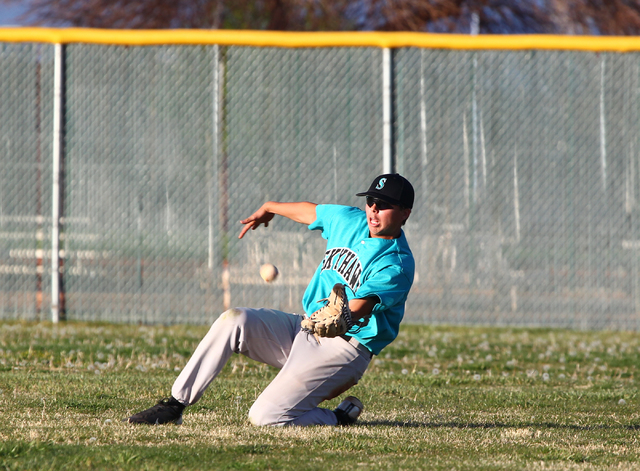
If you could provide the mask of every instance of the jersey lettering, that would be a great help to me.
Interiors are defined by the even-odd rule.
[[[323,271],[328,269],[331,267],[333,258],[339,251],[341,249],[331,249],[326,252],[325,255],[324,259],[322,263],[322,269]]]
[[[334,270],[344,279],[346,283],[351,289],[355,293],[361,284],[360,280],[360,276],[362,272],[362,267],[356,253],[348,248],[334,248],[326,251],[321,270]]]
[[[360,276],[362,272],[362,267],[360,263],[357,263],[357,267],[353,272],[353,273],[349,282],[349,286],[360,286]],[[356,265],[356,263],[355,263],[351,265],[352,270]]]
[[[343,259],[342,263],[340,265],[336,270],[340,273],[345,273],[347,268],[347,267],[351,261],[356,255],[356,254],[352,252],[348,252]]]
[[[355,263],[351,263],[345,271],[344,274],[344,278],[350,283],[351,278],[353,271],[357,264]]]

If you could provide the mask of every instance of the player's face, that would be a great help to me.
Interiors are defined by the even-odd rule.
[[[393,239],[400,236],[402,226],[411,213],[411,209],[403,208],[371,197],[367,197],[365,208],[371,238]]]

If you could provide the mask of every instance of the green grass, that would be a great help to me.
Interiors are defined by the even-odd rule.
[[[249,407],[277,370],[236,355],[200,402],[187,410],[183,426],[133,426],[120,420],[168,395],[174,378],[208,328],[199,326],[145,326],[67,323],[61,325],[3,322],[0,331],[0,469],[150,469],[335,469],[636,469],[640,467],[638,379],[640,334],[624,332],[580,332],[559,330],[432,326],[404,326],[399,338],[376,358],[360,383],[350,391],[364,402],[366,409],[355,427],[259,428],[250,426],[246,418]],[[333,409],[339,398],[324,404]]]

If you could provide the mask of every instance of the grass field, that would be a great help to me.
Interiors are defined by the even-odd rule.
[[[0,469],[150,469],[425,469],[640,469],[638,374],[640,334],[620,332],[579,332],[558,330],[431,326],[404,326],[398,339],[375,359],[359,385],[350,391],[364,402],[366,409],[355,427],[259,428],[249,426],[246,416],[251,403],[277,371],[236,355],[198,404],[186,410],[183,426],[133,426],[120,420],[168,395],[172,381],[208,328],[200,326],[146,326],[64,323],[60,325],[4,322],[0,328]],[[340,399],[325,404],[332,409]]]

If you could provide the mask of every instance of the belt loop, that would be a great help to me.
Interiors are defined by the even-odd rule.
[[[344,334],[339,336],[352,345],[358,350],[363,353],[365,353],[368,355],[369,359],[372,359],[373,355],[373,354],[368,348],[363,345],[356,339],[346,334]]]

